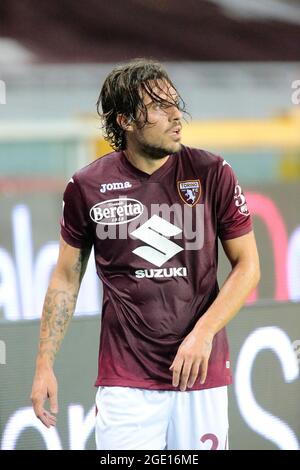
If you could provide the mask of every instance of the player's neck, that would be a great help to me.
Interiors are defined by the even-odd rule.
[[[144,172],[150,175],[160,168],[164,163],[168,160],[169,156],[163,157],[159,159],[154,159],[149,156],[138,153],[129,149],[125,149],[124,153],[129,162],[135,167]]]

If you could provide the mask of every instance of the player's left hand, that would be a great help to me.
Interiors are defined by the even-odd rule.
[[[194,384],[198,376],[200,370],[201,374],[199,383],[204,384],[207,374],[208,362],[211,352],[212,347],[213,335],[209,333],[205,333],[198,330],[192,330],[186,337],[179,347],[172,364],[169,369],[173,372],[172,384],[175,388],[179,386],[181,391],[185,391],[187,387],[191,388]]]

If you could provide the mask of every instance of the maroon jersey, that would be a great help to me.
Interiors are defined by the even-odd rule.
[[[220,157],[205,151],[182,146],[181,151],[169,157],[165,163],[150,176],[132,165],[123,152],[113,152],[97,160],[75,173],[64,192],[64,212],[61,224],[61,235],[67,243],[79,249],[93,245],[97,272],[103,283],[103,303],[99,358],[99,370],[96,385],[138,387],[148,389],[174,390],[170,366],[182,341],[218,295],[217,271],[218,255],[218,237],[223,240],[239,237],[253,230],[245,199],[236,177],[229,164]],[[228,345],[225,328],[215,335],[205,384],[201,385],[199,376],[191,390],[195,390],[221,386],[231,383]]]

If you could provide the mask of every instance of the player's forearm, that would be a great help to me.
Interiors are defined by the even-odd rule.
[[[86,269],[90,253],[90,248],[76,251],[75,255],[71,252],[66,253],[67,245],[62,239],[61,244],[61,256],[64,261],[59,260],[51,279],[46,295],[43,308],[40,331],[40,337],[39,350],[37,358],[37,366],[47,367],[48,366],[52,367],[55,358],[65,334],[70,321],[74,313],[80,285]]]
[[[260,277],[259,265],[256,263],[251,264],[240,262],[231,271],[215,300],[203,316],[198,321],[195,326],[195,330],[201,332],[205,331],[213,336],[225,326],[238,312],[245,302],[249,295],[258,284]]]
[[[70,321],[74,313],[79,289],[79,283],[74,284],[62,281],[61,279],[54,276],[52,279],[48,288],[44,303],[40,329],[40,335],[39,350],[37,358],[37,365],[49,366],[52,367],[55,358],[65,334]]]

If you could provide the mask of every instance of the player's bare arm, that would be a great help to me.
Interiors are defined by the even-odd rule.
[[[212,342],[215,334],[223,328],[238,312],[245,302],[247,298],[259,282],[260,274],[259,259],[254,234],[253,231],[243,236],[231,240],[221,241],[227,257],[231,263],[232,269],[228,276],[217,297],[205,314],[199,319],[194,328],[181,344],[170,368],[173,373],[173,387],[179,386],[182,391],[186,390],[186,387],[192,387],[199,373],[201,374],[200,378],[202,385],[205,381],[207,373],[208,363],[212,347]]]
[[[85,272],[90,252],[90,249],[79,249],[69,246],[61,237],[58,262],[51,278],[44,303],[40,329],[40,336],[39,349],[36,364],[36,370],[32,390],[31,398],[36,416],[42,421],[45,426],[49,427],[56,424],[56,418],[52,413],[58,413],[57,396],[57,384],[53,369],[53,365],[55,358],[74,312],[81,281]],[[50,405],[50,414],[44,407],[44,402],[49,397]]]

